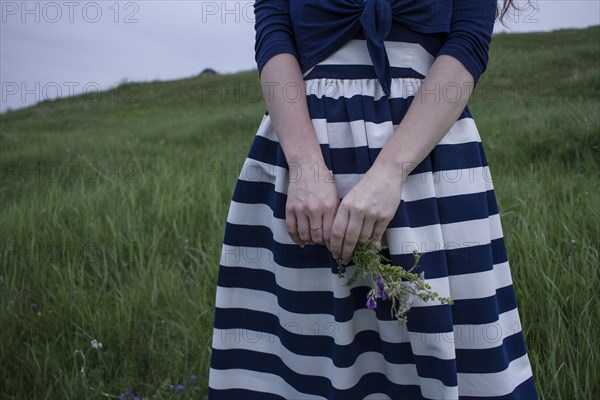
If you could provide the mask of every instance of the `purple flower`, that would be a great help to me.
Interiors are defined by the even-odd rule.
[[[126,395],[123,393],[121,393],[119,397],[120,400],[126,400]]]
[[[373,310],[377,307],[376,299],[374,290],[372,289],[367,295],[367,301],[366,305],[368,309]]]
[[[81,338],[84,337],[84,333],[81,331],[79,331],[75,333],[77,337]]]
[[[34,310],[38,309],[38,304],[36,303],[31,303],[30,306],[31,309]]]
[[[189,378],[190,381],[195,382],[199,379],[198,378],[195,374],[192,374]]]
[[[175,389],[175,390],[180,392],[184,390],[184,386],[182,384],[178,384]]]
[[[384,300],[388,298],[388,293],[385,289],[385,285],[381,275],[379,275],[376,282],[377,287],[378,291],[378,297],[380,297]]]
[[[388,298],[388,294],[386,290],[384,288],[380,288],[380,291],[379,296],[384,300],[386,300]]]
[[[371,310],[374,310],[377,306],[377,304],[375,298],[371,297],[370,296],[367,302],[367,308]]]

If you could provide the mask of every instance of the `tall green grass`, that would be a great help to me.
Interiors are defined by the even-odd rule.
[[[175,81],[124,85],[93,98],[81,96],[41,104],[0,115],[1,174],[0,179],[1,220],[0,285],[0,397],[8,399],[86,399],[115,398],[129,386],[144,399],[206,398],[216,278],[227,210],[237,176],[265,110],[255,70],[231,75],[197,77]],[[598,198],[600,134],[600,28],[529,34],[497,35],[492,42],[490,63],[470,103],[490,162],[525,336],[540,395],[545,399],[590,399],[600,397],[599,326],[599,216]],[[93,349],[90,340],[102,342],[102,349]],[[180,393],[168,387],[179,384],[185,385]]]

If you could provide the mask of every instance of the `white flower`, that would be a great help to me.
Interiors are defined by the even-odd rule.
[[[91,346],[95,349],[99,350],[102,349],[102,343],[97,341],[98,340],[94,339],[92,340],[91,341]]]

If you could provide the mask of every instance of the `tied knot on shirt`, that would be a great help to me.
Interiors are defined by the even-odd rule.
[[[390,65],[384,43],[385,38],[389,35],[392,24],[392,9],[389,0],[364,0],[364,8],[360,17],[360,21],[367,44],[367,46],[373,65],[375,72],[382,87],[388,97],[391,93],[391,74]]]
[[[256,32],[255,53],[259,74],[267,61],[276,54],[289,53],[296,56],[303,73],[322,61],[354,37],[359,31],[363,32],[374,72],[384,92],[390,96],[392,70],[383,40],[394,31],[393,41],[400,40],[394,30],[397,23],[403,29],[425,35],[430,46],[421,46],[433,56],[449,55],[461,62],[477,83],[487,64],[489,46],[496,17],[497,0],[338,0],[334,1],[312,0],[255,0],[255,28]]]

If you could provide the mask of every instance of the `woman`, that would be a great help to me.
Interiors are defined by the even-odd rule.
[[[209,383],[209,399],[375,399],[538,398],[524,342],[495,197],[483,146],[474,121],[466,104],[487,63],[488,49],[496,13],[496,0],[416,0],[268,1],[255,1],[256,58],[267,108],[235,188],[228,215],[218,280]],[[411,266],[414,249],[422,253],[417,273],[423,271],[433,290],[454,300],[452,305],[416,300],[403,327],[390,314],[389,302],[381,302],[374,311],[365,306],[368,284],[360,280],[348,288],[337,275],[337,258],[352,272],[352,253],[358,243],[384,247],[381,251],[394,265]]]

